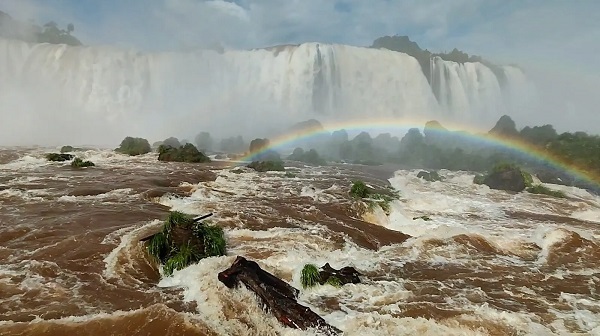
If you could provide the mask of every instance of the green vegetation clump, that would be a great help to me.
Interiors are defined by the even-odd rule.
[[[166,145],[160,145],[158,150],[159,154],[158,159],[160,161],[177,162],[200,163],[211,162],[210,158],[205,155],[201,152],[191,143],[188,143],[183,146],[177,148]]]
[[[372,200],[369,203],[370,206],[379,205],[386,214],[389,215],[391,211],[390,203],[394,200],[398,199],[399,197],[397,194],[393,195],[379,194],[375,193],[377,194],[372,194],[368,197]]]
[[[75,168],[79,168],[95,166],[95,165],[93,162],[89,161],[84,161],[80,158],[77,157],[72,161],[71,166],[71,167]]]
[[[382,190],[382,193],[375,193],[371,191],[363,181],[358,180],[353,183],[349,193],[353,198],[362,199],[366,201],[370,210],[372,210],[376,205],[380,206],[385,213],[389,215],[391,210],[390,203],[394,200],[399,199],[399,192],[393,189],[388,189]]]
[[[330,285],[336,288],[341,288],[343,284],[341,280],[337,277],[336,276],[332,276],[327,279],[326,284]]]
[[[285,168],[282,161],[274,160],[269,160],[267,161],[254,161],[250,163],[247,167],[251,168],[259,172],[274,171],[285,171]]]
[[[546,187],[540,184],[538,184],[527,188],[526,190],[530,193],[537,194],[541,194],[548,195],[553,197],[562,198],[566,198],[566,194],[564,192],[557,190],[553,190]]]
[[[147,241],[146,246],[148,253],[158,262],[164,264],[163,271],[166,276],[171,275],[174,270],[180,270],[206,257],[221,256],[226,253],[226,244],[222,228],[199,222],[195,222],[192,216],[176,211],[172,211],[166,220],[161,231],[153,236]]]
[[[149,143],[146,139],[140,138],[127,137],[121,142],[120,147],[114,150],[119,153],[128,155],[133,156],[145,154],[151,152],[151,147]]]
[[[521,169],[521,174],[524,180],[526,188],[527,187],[532,187],[533,185],[533,178],[531,174]]]
[[[363,181],[358,180],[354,182],[350,190],[350,195],[355,198],[364,198],[368,197],[369,193],[369,189]]]
[[[202,236],[204,244],[204,253],[205,257],[221,256],[226,253],[226,244],[222,228],[215,226],[209,226],[201,225],[194,227],[194,232],[198,237]]]
[[[48,161],[61,162],[72,160],[74,157],[74,156],[70,154],[60,153],[47,153],[45,156]]]
[[[319,271],[316,265],[312,264],[306,264],[303,268],[301,272],[301,284],[304,289],[316,286],[319,283],[320,277]]]
[[[164,266],[163,270],[166,275],[170,275],[176,270],[180,270],[202,259],[202,254],[197,248],[192,246],[188,243],[179,246],[178,251],[167,260]]]
[[[432,219],[428,216],[426,215],[422,215],[424,216],[413,217],[413,220],[421,219],[425,221],[429,221]]]
[[[493,173],[500,173],[511,170],[520,169],[519,167],[514,164],[505,162],[502,162],[495,165],[492,170]]]

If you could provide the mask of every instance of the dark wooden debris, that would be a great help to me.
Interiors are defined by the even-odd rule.
[[[229,288],[233,288],[241,282],[250,290],[254,292],[273,315],[283,324],[288,327],[305,330],[311,328],[315,328],[319,329],[327,335],[336,335],[342,332],[340,330],[330,325],[321,317],[308,308],[298,303],[296,298],[299,291],[285,282],[260,268],[256,262],[245,259],[244,257],[238,256],[232,265],[227,269],[218,274],[218,279]]]

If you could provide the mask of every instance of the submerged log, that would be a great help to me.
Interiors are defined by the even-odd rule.
[[[238,256],[232,265],[227,270],[223,271],[218,274],[218,279],[229,288],[233,288],[241,281],[247,288],[255,293],[268,308],[278,321],[288,327],[305,330],[309,328],[317,328],[322,330],[329,335],[341,334],[340,330],[330,325],[321,317],[308,308],[299,304],[296,300],[298,290],[280,279],[261,269],[257,263]]]
[[[339,270],[332,268],[329,263],[326,263],[319,272],[319,283],[322,285],[334,279],[333,284],[338,284],[341,286],[350,283],[356,284],[361,282],[359,277],[360,273],[356,269],[352,267],[344,267]]]

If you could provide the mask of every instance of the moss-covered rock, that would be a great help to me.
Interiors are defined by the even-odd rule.
[[[425,221],[429,221],[432,219],[428,216],[426,215],[421,216],[413,217],[413,220],[421,219]]]
[[[220,227],[196,221],[193,216],[175,211],[170,213],[163,226],[160,232],[150,237],[145,243],[148,252],[155,260],[163,265],[163,270],[165,275],[169,276],[176,270],[180,270],[206,257],[221,256],[225,254],[226,250],[226,244],[223,231]]]
[[[564,192],[557,190],[553,190],[544,186],[540,184],[538,184],[527,188],[526,190],[530,193],[537,194],[541,194],[548,195],[553,197],[562,198],[566,198],[566,194]]]
[[[431,182],[442,181],[442,178],[437,171],[420,171],[417,175],[418,178],[424,179],[427,181]]]
[[[80,158],[76,157],[71,163],[71,167],[76,168],[91,167],[96,165],[93,162],[89,161],[84,161]]]
[[[140,138],[127,137],[121,142],[120,147],[114,150],[119,153],[128,155],[133,156],[145,154],[151,152],[151,147],[149,143],[146,139]]]
[[[84,149],[75,147],[68,145],[61,147],[60,152],[63,153],[79,151],[81,151]]]
[[[75,157],[74,156],[70,154],[60,153],[47,153],[46,156],[47,161],[62,162],[71,160]]]
[[[361,281],[359,277],[360,273],[352,267],[344,267],[338,270],[331,267],[329,263],[327,263],[320,268],[313,264],[306,264],[301,271],[301,284],[304,289],[313,287],[317,285],[323,285],[328,284],[338,288],[349,283],[360,283]]]
[[[475,175],[474,180],[473,178],[473,183],[476,184],[480,185],[484,184],[485,178],[487,176],[481,175]]]
[[[183,146],[183,144],[175,137],[170,137],[162,141],[162,145],[169,146],[174,148],[178,148]]]
[[[519,192],[525,190],[525,188],[533,186],[532,185],[533,180],[531,175],[516,165],[503,163],[495,166],[490,174],[487,175],[484,179],[484,184],[493,189],[511,191]]]
[[[248,167],[253,169],[259,172],[274,171],[283,171],[286,169],[285,168],[282,161],[279,161],[274,160],[270,161],[254,161],[247,166]]]
[[[193,145],[193,144],[189,143],[181,147],[177,148],[165,145],[161,145],[159,148],[159,152],[158,161],[178,162],[199,163],[211,162],[210,158],[201,152]]]

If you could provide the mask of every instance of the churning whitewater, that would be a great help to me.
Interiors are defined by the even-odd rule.
[[[317,332],[285,329],[267,312],[262,311],[255,295],[243,287],[229,290],[217,278],[217,273],[227,268],[238,254],[256,261],[265,269],[299,289],[302,265],[331,263],[333,267],[353,266],[363,274],[361,283],[335,288],[328,285],[301,291],[299,300],[347,335],[537,335],[600,334],[600,198],[578,188],[551,185],[565,192],[568,198],[558,199],[526,193],[512,194],[472,183],[472,173],[441,171],[446,180],[432,183],[416,177],[417,171],[400,170],[390,174],[365,166],[288,167],[295,177],[279,172],[259,173],[224,161],[201,165],[157,162],[154,153],[131,158],[108,150],[87,150],[79,155],[98,164],[92,169],[71,169],[68,163],[47,162],[43,154],[51,149],[4,148],[0,152],[0,323],[0,335],[132,335],[312,335]],[[213,223],[225,228],[228,250],[226,257],[211,257],[162,279],[138,240],[159,227],[170,209],[195,214],[214,212]],[[354,179],[400,191],[400,199],[392,203],[389,217],[378,208],[364,218],[358,218],[348,191]],[[432,220],[412,219],[426,215]]]
[[[24,134],[36,134],[37,143],[69,143],[81,138],[109,141],[122,138],[132,132],[149,138],[165,138],[174,134],[197,134],[199,124],[206,129],[215,129],[227,136],[255,132],[271,132],[279,126],[314,118],[324,122],[332,121],[339,122],[362,119],[367,115],[372,119],[399,118],[424,121],[433,119],[471,126],[490,124],[504,114],[518,115],[531,95],[531,86],[520,68],[509,66],[501,67],[501,80],[487,67],[479,62],[462,64],[436,59],[432,60],[433,78],[426,78],[417,60],[403,53],[388,50],[312,43],[243,51],[232,50],[220,53],[211,50],[183,53],[146,53],[109,47],[71,47],[63,45],[36,44],[0,39],[0,103],[3,107],[1,117],[13,120],[11,124],[3,123],[0,127],[0,142],[7,144],[27,140]],[[50,123],[60,124],[63,129],[70,128],[69,132],[53,131],[44,126]],[[14,134],[13,129],[19,129],[21,135]]]

